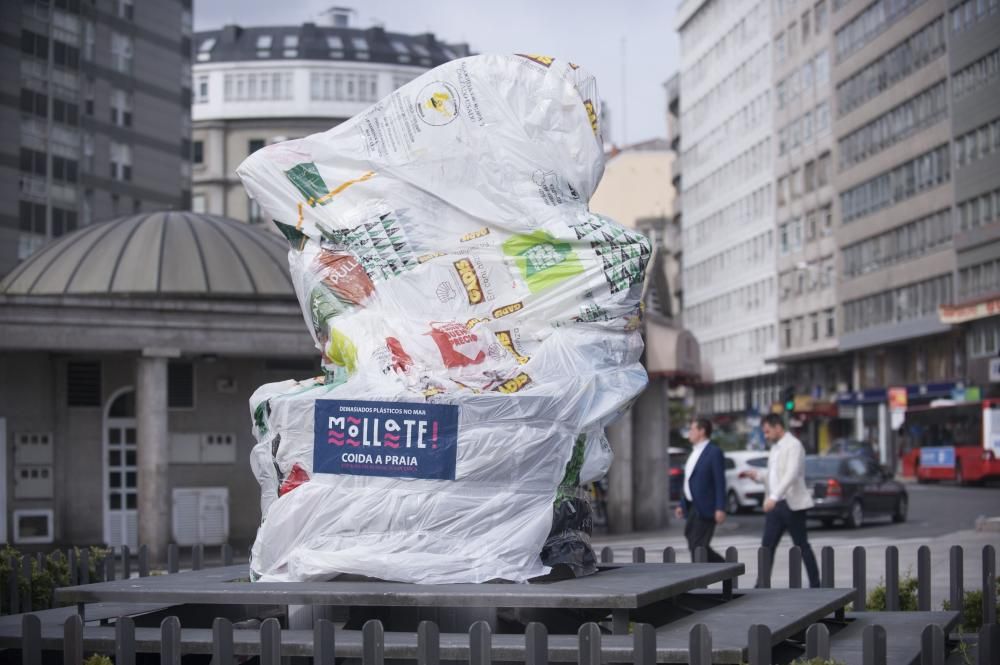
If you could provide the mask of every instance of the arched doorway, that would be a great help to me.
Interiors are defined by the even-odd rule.
[[[135,409],[135,392],[133,387],[126,387],[115,392],[108,401],[105,412],[103,432],[104,468],[103,480],[104,540],[107,545],[115,547],[126,545],[133,549],[137,547],[138,534],[137,515],[137,425]]]

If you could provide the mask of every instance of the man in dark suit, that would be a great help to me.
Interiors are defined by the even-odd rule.
[[[723,562],[724,558],[709,546],[716,526],[723,523],[726,517],[725,507],[726,487],[723,451],[711,441],[712,425],[708,419],[698,417],[690,425],[688,438],[693,447],[685,466],[684,487],[680,504],[676,510],[676,518],[686,517],[685,535],[693,561],[697,547],[706,547],[709,562]]]

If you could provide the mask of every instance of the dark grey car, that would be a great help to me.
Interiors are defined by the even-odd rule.
[[[908,495],[903,485],[895,480],[873,460],[865,456],[855,455],[838,455],[816,456],[806,456],[805,468],[806,484],[812,491],[815,504],[808,514],[810,518],[821,520],[824,525],[831,525],[835,519],[841,519],[848,527],[857,528],[873,516],[888,516],[895,522],[905,522],[908,506]]]

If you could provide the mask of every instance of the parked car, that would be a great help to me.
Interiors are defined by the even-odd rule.
[[[872,444],[868,442],[851,439],[838,438],[833,441],[827,451],[827,455],[852,455],[864,457],[873,461],[878,462],[878,456]]]
[[[735,514],[744,510],[751,510],[763,504],[765,491],[763,482],[759,482],[753,478],[751,473],[754,469],[763,473],[767,466],[769,453],[765,451],[733,451],[725,453],[725,472],[727,488],[726,510],[730,514]]]
[[[669,500],[673,502],[677,502],[681,500],[683,489],[685,465],[690,452],[687,448],[674,447],[672,446],[668,448],[669,456]]]
[[[857,528],[870,518],[876,516],[888,516],[895,522],[906,521],[908,506],[908,496],[905,488],[875,462],[864,455],[835,455],[817,456],[811,455],[806,457],[805,466],[806,486],[812,488],[815,505],[809,512],[809,517],[821,520],[824,525],[829,525],[839,518],[850,528]]]

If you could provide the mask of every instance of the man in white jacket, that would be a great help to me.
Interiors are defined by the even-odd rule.
[[[801,441],[786,431],[782,417],[777,414],[767,414],[763,420],[763,434],[772,445],[765,477],[758,471],[754,471],[756,479],[766,484],[766,497],[763,508],[766,514],[762,545],[770,551],[769,561],[773,564],[776,547],[785,531],[790,532],[794,545],[799,546],[811,588],[820,587],[819,571],[813,551],[808,541],[806,526],[806,512],[814,505],[811,494],[805,483],[805,451]]]

